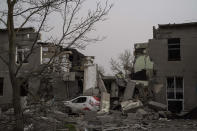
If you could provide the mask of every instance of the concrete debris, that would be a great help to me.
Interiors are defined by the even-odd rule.
[[[167,108],[168,107],[164,104],[153,101],[149,101],[148,103],[148,107],[149,105],[151,109],[152,108],[158,111],[162,110],[166,110]]]
[[[33,124],[32,124],[25,126],[24,131],[32,131],[33,129]]]
[[[144,86],[143,82],[139,82],[139,80],[137,85],[136,83],[135,90],[134,98],[137,99],[141,100],[144,104],[145,101],[145,104],[148,100],[152,100],[153,96],[152,89],[148,86]]]
[[[102,130],[105,131],[110,131],[119,130],[128,129],[130,127],[128,126],[125,126],[121,127],[113,127],[106,129]]]
[[[167,118],[167,113],[163,111],[158,111],[159,117],[163,118]]]
[[[101,94],[101,98],[100,111],[99,113],[108,113],[110,108],[110,94],[105,92],[102,92]]]
[[[8,109],[5,113],[4,111],[4,114],[9,115],[15,114],[14,113],[14,108],[12,108]]]
[[[129,100],[133,98],[135,87],[135,82],[133,82],[130,80],[128,80],[126,88],[124,92],[123,100]]]
[[[136,113],[127,113],[127,119],[128,121],[135,120],[139,119],[139,118]]]
[[[181,116],[183,117],[181,118],[190,119],[197,119],[197,107],[195,107],[195,108],[188,112],[182,114],[185,114]]]
[[[96,111],[88,111],[84,113],[84,120],[89,121],[89,120],[93,120],[94,119],[95,121],[96,117]]]
[[[91,57],[87,57],[86,64],[84,64],[84,77],[83,90],[83,94],[88,95],[93,95],[91,91],[90,93],[91,90],[96,88],[97,86],[97,65],[92,62],[92,58]]]
[[[102,79],[100,74],[98,74],[98,86],[101,92],[107,92],[104,82]]]
[[[141,116],[144,117],[149,114],[144,110],[145,109],[140,108],[136,110],[138,111],[136,113]]]
[[[126,101],[121,102],[121,106],[123,113],[135,110],[136,109],[143,106],[142,102],[139,100],[136,101],[130,100]]]

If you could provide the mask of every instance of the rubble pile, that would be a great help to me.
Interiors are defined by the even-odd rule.
[[[65,131],[69,130],[92,131],[92,130],[99,131],[119,131],[142,130],[163,129],[167,129],[171,128],[174,129],[173,125],[169,126],[170,118],[172,118],[173,114],[167,110],[167,105],[154,101],[153,95],[151,89],[146,86],[142,84],[137,83],[131,80],[128,80],[126,85],[124,85],[124,90],[118,90],[123,92],[119,98],[112,101],[111,94],[106,91],[101,93],[100,111],[90,111],[86,110],[73,114],[70,113],[66,108],[63,101],[54,101],[54,99],[47,101],[41,101],[40,103],[28,105],[24,106],[24,110],[23,114],[25,122],[25,131],[34,131],[32,130],[41,131]],[[15,122],[13,108],[9,108],[7,111],[3,110],[1,114],[0,121],[0,130],[13,130]],[[191,112],[181,117],[177,116],[174,118],[190,118],[196,113],[196,109]],[[184,129],[188,129],[189,125],[193,129],[197,129],[197,122],[192,122],[185,125]],[[183,121],[174,120],[178,122],[182,122]],[[176,129],[180,128],[178,125]]]
[[[126,83],[123,85],[125,89],[122,92],[123,92],[122,97],[120,95],[119,100],[113,101],[111,108],[113,110],[115,109],[121,111],[123,115],[128,115],[128,117],[134,116],[132,117],[135,119],[142,119],[153,120],[157,120],[160,118],[170,118],[172,114],[168,111],[165,110],[167,110],[167,106],[161,103],[160,103],[153,101],[154,99],[153,91],[152,91],[151,87],[149,87],[147,83],[143,81],[125,80]],[[119,89],[120,94],[121,94],[121,89],[120,91]],[[121,108],[116,108],[119,107]]]
[[[56,104],[50,105],[53,103],[49,102],[45,102],[41,104],[39,104],[29,105],[25,108],[23,113],[24,121],[24,126],[25,124],[24,130],[27,131],[49,131],[53,131],[62,129],[67,130],[66,125],[72,122],[72,120],[68,119],[68,114],[66,113],[61,112],[59,109],[63,108],[61,107],[57,107],[57,105],[60,105],[55,103]],[[2,111],[0,118],[0,130],[10,131],[14,130],[15,121],[14,110],[15,109],[11,108],[6,111]]]

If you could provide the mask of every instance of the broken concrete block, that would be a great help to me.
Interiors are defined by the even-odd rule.
[[[130,100],[122,102],[121,103],[121,107],[123,112],[128,112],[130,110],[134,110],[138,108],[143,106],[142,102],[139,100],[136,101]]]
[[[148,104],[149,107],[156,110],[160,111],[161,110],[166,110],[167,108],[168,107],[164,104],[153,101],[149,101]]]
[[[123,97],[124,100],[128,100],[133,98],[135,87],[135,82],[134,82],[130,80],[128,80],[126,88],[124,92],[124,96]]]
[[[110,94],[105,92],[102,92],[101,95],[101,100],[100,111],[104,113],[108,113],[109,112],[110,104]]]

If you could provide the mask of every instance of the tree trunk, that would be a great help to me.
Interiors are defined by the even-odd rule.
[[[15,76],[12,74],[10,78],[11,80],[13,92],[13,103],[15,118],[16,119],[15,123],[16,121],[15,125],[16,123],[14,130],[17,131],[23,131],[24,129],[24,123],[22,110],[21,105],[20,89],[20,85],[19,87],[18,82]],[[11,78],[13,76],[15,77]]]
[[[15,0],[11,1],[12,0],[7,0],[8,8],[7,28],[8,32],[9,50],[9,64],[8,66],[9,70],[9,74],[12,87],[13,91],[13,103],[15,116],[16,122],[15,129],[13,130],[18,131],[23,131],[24,129],[23,116],[21,107],[20,98],[20,87],[18,83],[17,78],[16,79],[17,74],[15,74],[16,70],[15,58],[16,48],[15,36],[14,23],[13,14],[14,6],[16,1]]]

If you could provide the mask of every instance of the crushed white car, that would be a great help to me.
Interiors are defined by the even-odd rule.
[[[63,102],[66,107],[67,108],[68,108],[70,113],[73,112],[71,113],[76,113],[86,111],[98,111],[100,108],[100,98],[99,98],[95,96],[81,96],[77,97],[69,101],[65,101]]]

